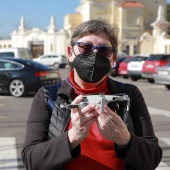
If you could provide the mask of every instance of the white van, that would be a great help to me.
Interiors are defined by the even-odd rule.
[[[30,50],[26,48],[0,48],[0,57],[6,57],[19,58],[28,59],[32,60],[33,59],[33,55],[32,55]]]

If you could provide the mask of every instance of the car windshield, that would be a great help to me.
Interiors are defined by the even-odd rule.
[[[128,63],[132,58],[131,57],[127,57],[124,61],[123,59],[123,62]]]
[[[116,62],[120,62],[126,59],[124,58],[126,57],[118,57],[116,61]]]
[[[148,61],[152,61],[161,60],[166,61],[170,61],[170,55],[152,55],[146,60]]]
[[[0,70],[8,70],[19,69],[23,67],[23,65],[19,63],[16,63],[12,61],[4,60],[0,60]]]
[[[13,57],[14,59],[14,52],[1,52],[0,55],[0,57]]]
[[[147,59],[147,57],[140,56],[136,56],[132,58],[131,61],[143,61]]]

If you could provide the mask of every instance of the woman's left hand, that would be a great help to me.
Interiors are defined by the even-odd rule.
[[[98,129],[102,136],[107,139],[114,142],[115,143],[120,146],[122,145],[126,145],[130,140],[130,133],[127,128],[124,122],[123,121],[117,113],[113,111],[106,105],[104,107],[104,111],[105,112],[101,113],[101,109],[100,106],[96,106],[95,110],[100,114],[97,117],[97,121]]]

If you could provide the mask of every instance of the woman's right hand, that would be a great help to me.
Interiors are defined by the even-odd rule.
[[[82,140],[88,136],[88,134],[90,127],[97,119],[96,120],[96,115],[98,115],[98,114],[95,110],[95,106],[94,104],[90,104],[81,109],[77,108],[71,109],[71,115],[72,127],[68,132],[69,146],[71,151],[77,146],[79,145]],[[83,99],[83,95],[80,95],[76,97],[72,103],[73,104],[79,104]]]

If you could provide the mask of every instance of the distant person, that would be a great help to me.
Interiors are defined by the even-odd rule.
[[[117,58],[118,38],[118,28],[116,25],[112,26],[103,21],[97,20],[91,20],[82,23],[77,27],[72,36],[70,45],[67,49],[69,62],[72,67],[68,78],[61,82],[60,86],[57,92],[57,98],[52,112],[47,102],[49,94],[48,87],[42,87],[35,96],[32,104],[27,123],[26,134],[22,156],[25,167],[29,170],[120,170],[154,170],[160,163],[162,156],[162,150],[159,146],[157,137],[155,136],[150,116],[142,94],[136,86],[130,84],[126,84],[113,80],[108,77],[108,73]],[[90,94],[99,94],[101,93],[106,95],[127,94],[130,99],[130,111],[126,109],[126,102],[112,102],[104,106],[104,111],[101,111],[101,106],[94,104],[89,104],[82,108],[67,108],[68,104],[77,105],[83,100],[83,96]]]

